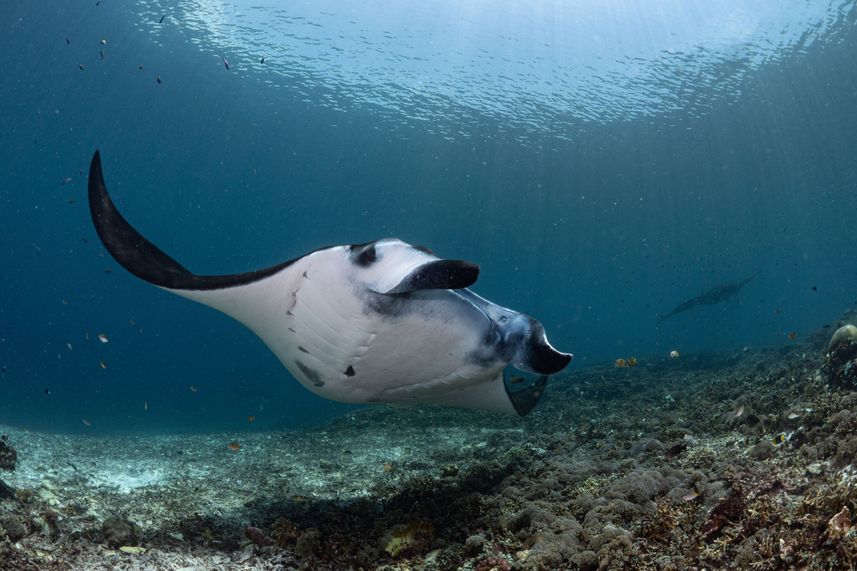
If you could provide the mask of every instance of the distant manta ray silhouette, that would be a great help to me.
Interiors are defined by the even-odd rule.
[[[658,322],[659,324],[668,318],[687,311],[701,305],[710,305],[719,303],[727,300],[733,297],[748,283],[759,273],[755,272],[752,276],[739,281],[723,283],[697,296],[682,302],[665,315],[659,317]]]

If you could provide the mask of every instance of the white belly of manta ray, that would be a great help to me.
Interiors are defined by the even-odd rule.
[[[351,403],[432,404],[489,410],[522,415],[529,413],[541,397],[549,375],[564,369],[573,356],[558,351],[549,344],[542,325],[532,317],[498,306],[466,289],[478,278],[478,267],[466,261],[441,259],[425,249],[393,239],[321,249],[269,268],[248,273],[219,276],[194,275],[142,236],[122,217],[106,191],[99,152],[95,151],[89,172],[89,203],[94,226],[106,248],[121,266],[145,281],[228,314],[250,328],[274,352],[286,368],[309,390],[328,399]],[[513,392],[506,384],[504,371],[509,366],[541,375],[535,383]]]

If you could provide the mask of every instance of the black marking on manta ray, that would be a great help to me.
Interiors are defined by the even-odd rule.
[[[196,290],[214,290],[250,284],[276,274],[312,252],[266,268],[239,274],[218,275],[214,276],[195,275],[140,234],[120,213],[109,195],[104,180],[100,155],[97,150],[93,156],[89,170],[88,193],[90,212],[96,231],[110,254],[127,270],[138,277],[152,284],[171,289]],[[329,249],[332,245],[313,250],[313,252]]]
[[[354,377],[356,373],[353,367],[349,365],[345,371],[344,370],[344,374],[348,377]]]
[[[296,359],[295,363],[304,375],[317,387],[322,387],[325,383],[321,379],[320,374],[315,370],[307,366],[301,361]]]
[[[293,333],[296,333],[296,330],[294,328],[290,327],[288,327],[287,330]]]
[[[413,306],[407,303],[412,296],[409,294],[389,295],[370,292],[367,297],[365,305],[366,313],[377,313],[389,317],[396,317],[413,310]]]
[[[302,353],[310,354],[310,352],[302,346],[298,345],[300,346],[297,347],[299,351],[304,352]]]
[[[351,256],[353,263],[361,267],[367,267],[377,260],[377,252],[375,246],[375,242],[369,242],[364,244],[359,244],[350,246]]]

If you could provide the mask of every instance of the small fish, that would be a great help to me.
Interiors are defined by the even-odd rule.
[[[671,350],[669,355],[671,359],[676,359],[680,357],[680,355],[679,351],[675,350]]]
[[[144,403],[143,407],[144,411],[148,411],[149,408],[148,401],[144,401]]]
[[[111,268],[106,268],[102,271],[104,271],[104,273],[110,274],[112,272]]]
[[[638,361],[636,357],[632,356],[627,360],[627,364],[629,367],[633,367],[637,365]]]
[[[139,70],[143,70],[143,65],[141,64],[137,67],[139,67]]]
[[[734,414],[735,418],[737,418],[743,415],[744,411],[744,406],[742,405],[736,410]]]
[[[230,65],[227,59],[225,58],[223,58],[223,63],[226,69],[226,70],[230,70]]]
[[[162,81],[159,75],[158,77],[157,75],[156,80],[158,84],[162,84]]]
[[[526,379],[525,378],[521,376],[513,376],[509,378],[509,383],[512,384],[517,384],[522,382]]]
[[[107,365],[105,361],[104,360],[100,360],[102,361],[99,361],[99,364],[102,369],[107,369]]]
[[[85,237],[81,237],[81,240],[84,242],[82,243],[88,244],[88,239]]]
[[[71,343],[69,342],[66,343],[68,350],[73,350],[73,347]]]
[[[68,305],[68,301],[66,299],[62,299],[62,304],[64,305]]]
[[[136,324],[135,320],[132,318],[131,317],[128,321],[129,324],[133,326],[134,325]]]
[[[82,418],[81,417],[81,421],[85,426],[89,427],[92,426],[92,422],[86,419]]]
[[[2,366],[1,368],[0,366],[0,376],[5,377],[7,369],[6,366]]]
[[[230,442],[227,446],[229,450],[235,451],[239,451],[241,449],[241,445],[239,443],[235,442]]]
[[[100,333],[99,335],[98,333],[98,338],[101,343],[108,343],[109,340],[106,334],[102,333]]]
[[[619,358],[615,360],[615,367],[620,368],[627,368],[628,366],[626,360],[622,358]]]
[[[70,40],[67,36],[65,39],[66,44],[68,45],[70,44]]]
[[[100,42],[101,45],[107,45],[107,40],[105,39],[101,39]]]
[[[65,177],[63,180],[62,184],[64,185],[72,182],[72,177]]]
[[[265,59],[264,55],[260,60],[260,64],[264,64],[265,60]]]
[[[696,491],[695,490],[685,494],[682,498],[682,499],[689,502],[695,500],[700,494]]]
[[[191,392],[195,393],[199,392],[199,390],[196,386],[192,385],[191,385],[188,387]]]
[[[79,64],[79,68],[82,72],[85,68],[84,66],[81,62],[81,64]]]
[[[788,339],[791,340],[795,340],[797,336],[797,333],[794,331],[792,331],[788,333]]]
[[[163,15],[162,15],[158,22],[160,24],[162,24],[163,23],[165,18],[166,18],[166,14],[165,14]]]
[[[103,50],[100,49],[99,51],[101,60],[103,61],[105,58]]]
[[[256,417],[254,416],[256,415],[249,415],[248,417],[248,421],[249,423],[253,423]]]
[[[45,388],[43,392],[45,393],[43,394],[50,396],[51,394],[51,390],[49,388]]]
[[[792,420],[796,419],[800,417],[800,414],[796,413],[792,412],[794,413],[790,413],[787,417],[787,419]]]

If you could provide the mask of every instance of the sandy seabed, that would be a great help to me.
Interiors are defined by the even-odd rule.
[[[0,464],[10,445],[18,451],[15,471],[0,471],[0,570],[175,570],[188,571],[278,569],[488,570],[573,569],[848,569],[857,566],[857,527],[852,525],[857,492],[857,341],[846,342],[834,356],[827,346],[833,330],[856,317],[852,314],[810,336],[782,347],[717,354],[641,359],[637,367],[594,366],[552,379],[546,397],[533,414],[523,419],[454,410],[369,408],[338,419],[323,428],[301,432],[115,437],[87,437],[34,433],[1,426]]]

